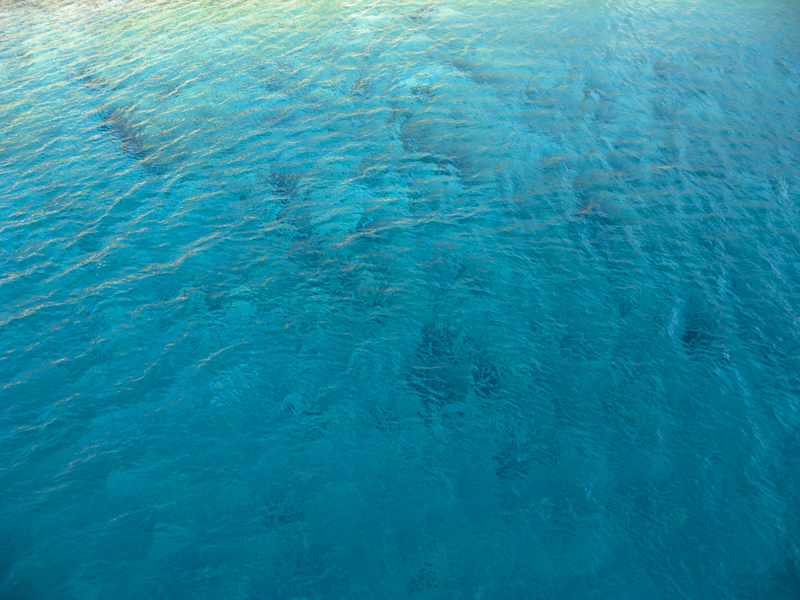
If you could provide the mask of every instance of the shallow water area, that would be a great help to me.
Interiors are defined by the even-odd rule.
[[[49,2],[0,2],[0,532],[0,597],[12,599],[349,598],[490,599],[795,598],[800,594],[800,124],[800,7],[792,1],[437,1]]]

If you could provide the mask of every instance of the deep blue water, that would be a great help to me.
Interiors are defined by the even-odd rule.
[[[800,596],[800,3],[796,1],[435,1],[52,2],[0,3],[0,597],[8,600],[398,598],[439,599],[795,599]]]

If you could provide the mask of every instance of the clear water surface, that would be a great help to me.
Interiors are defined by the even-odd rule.
[[[3,599],[235,599],[346,598],[493,599],[795,599],[800,595],[800,6],[795,0],[340,1],[4,2],[0,9],[0,593]]]

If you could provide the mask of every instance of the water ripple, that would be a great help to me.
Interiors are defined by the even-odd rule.
[[[793,501],[800,493],[800,374],[799,54],[793,42],[800,15],[791,1],[763,0],[753,3],[634,1],[270,2],[144,1],[64,2],[0,4],[0,318],[0,532],[0,596],[12,598],[261,597],[516,598],[612,597],[795,598],[800,587],[800,527]]]

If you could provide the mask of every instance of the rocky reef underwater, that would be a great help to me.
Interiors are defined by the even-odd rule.
[[[800,526],[794,500],[800,493],[799,171],[797,9],[789,2],[532,1],[98,1],[88,2],[2,2],[0,10],[0,377],[0,597],[12,599],[189,598],[476,598],[795,598],[800,586]]]

